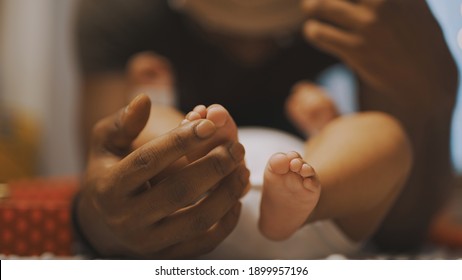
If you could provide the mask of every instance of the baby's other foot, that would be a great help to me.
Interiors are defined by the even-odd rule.
[[[260,231],[268,238],[274,240],[283,240],[288,238],[305,223],[307,219],[317,204],[319,200],[321,189],[320,184],[315,171],[311,166],[304,162],[299,154],[295,152],[279,153],[273,155],[268,162],[264,175],[263,191],[259,224]]]
[[[304,82],[298,84],[294,87],[293,91],[286,101],[286,111],[289,118],[297,128],[301,130],[304,133],[312,136],[317,134],[328,123],[339,115],[338,111],[334,103],[327,94],[323,88],[312,83]]]

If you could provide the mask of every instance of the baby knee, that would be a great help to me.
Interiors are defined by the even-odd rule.
[[[400,165],[400,170],[404,170],[404,174],[408,174],[412,164],[412,148],[407,133],[401,124],[399,120],[388,114],[381,112],[363,112],[338,118],[332,122],[327,129],[344,135],[348,133],[360,133],[362,137],[366,137],[370,140],[369,143],[374,146],[374,152],[381,154],[382,158],[386,159],[395,164]]]
[[[378,138],[383,140],[377,143],[378,145],[382,145],[383,151],[393,157],[398,162],[407,173],[411,169],[413,155],[412,154],[412,147],[407,133],[399,120],[388,114],[381,112],[365,112],[367,113],[362,113],[364,120],[369,128],[372,129],[378,133]]]

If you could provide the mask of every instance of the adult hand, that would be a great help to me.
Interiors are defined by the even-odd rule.
[[[457,69],[448,49],[439,26],[425,0],[302,0],[302,8],[308,17],[304,27],[304,34],[308,40],[318,47],[340,58],[358,73],[362,83],[376,92],[387,94],[395,104],[409,106],[415,111],[420,103],[422,111],[433,108],[436,101],[439,105],[446,104],[453,105],[457,86]]]
[[[217,146],[213,145],[216,141],[217,129],[212,122],[205,120],[190,122],[150,141],[136,150],[131,151],[132,142],[144,127],[149,116],[150,102],[146,96],[141,96],[132,101],[129,106],[115,114],[102,120],[94,127],[89,159],[81,196],[77,205],[78,222],[83,233],[96,250],[104,256],[115,256],[145,258],[186,258],[196,256],[211,251],[235,228],[240,211],[240,198],[244,189],[248,183],[249,173],[244,164],[244,150],[242,145],[233,141]],[[211,150],[205,156],[181,168],[171,172],[161,180],[154,178],[172,164],[193,151],[207,149]]]

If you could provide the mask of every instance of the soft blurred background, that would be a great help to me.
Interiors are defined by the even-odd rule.
[[[72,53],[72,12],[75,0],[0,0],[0,33],[0,98],[2,111],[10,111],[10,121],[21,118],[29,126],[36,124],[38,141],[38,164],[36,169],[37,175],[49,176],[75,174],[81,170],[80,156],[77,151],[78,143],[76,129],[77,91],[76,73]]]
[[[440,1],[442,0],[427,0],[434,12],[444,30],[447,41],[456,60],[460,70],[462,63],[462,1],[458,0]],[[459,86],[459,93],[457,105],[453,120],[452,139],[451,148],[452,146],[453,159],[454,165],[459,174],[462,174],[462,86]]]
[[[0,16],[0,108],[4,116],[8,111],[14,113],[23,127],[29,127],[29,138],[38,137],[37,157],[38,163],[36,171],[37,175],[48,176],[75,174],[81,170],[83,156],[78,151],[77,120],[76,116],[78,103],[78,84],[73,54],[72,31],[73,8],[76,0],[0,0],[1,5]],[[452,51],[459,64],[462,63],[462,0],[428,0],[443,27]],[[452,146],[454,166],[462,175],[462,96],[459,92],[459,98],[453,124]],[[30,152],[35,148],[29,145]]]

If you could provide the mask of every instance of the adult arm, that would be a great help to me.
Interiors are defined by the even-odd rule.
[[[433,116],[430,112],[451,109],[454,104],[457,86],[457,68],[446,44],[441,29],[425,1],[421,0],[361,0],[357,1],[335,0],[303,0],[302,6],[308,17],[304,28],[304,32],[308,40],[320,48],[338,57],[356,71],[366,92],[378,93],[385,96],[393,106],[400,107],[404,110],[411,110],[416,120]],[[437,102],[438,107],[434,106]]]
[[[377,110],[389,113],[399,119],[406,129],[410,139],[414,153],[414,165],[406,186],[375,236],[376,243],[381,249],[394,251],[415,250],[424,242],[431,218],[444,202],[448,194],[452,173],[449,150],[449,138],[451,117],[457,91],[458,79],[457,68],[445,42],[441,29],[424,0],[360,0],[356,1],[336,0],[304,0],[301,4],[308,17],[303,30],[308,40],[320,48],[338,57],[351,67],[358,75],[361,84],[360,101],[363,110]]]

